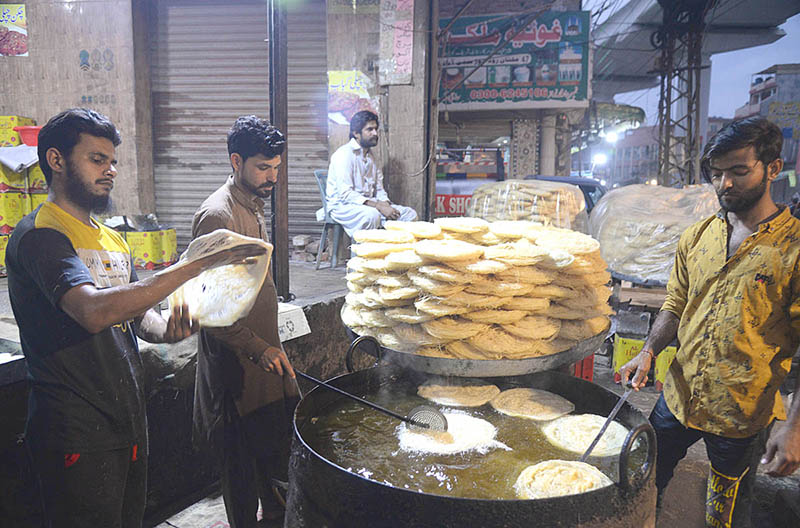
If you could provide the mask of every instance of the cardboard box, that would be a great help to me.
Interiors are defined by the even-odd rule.
[[[674,346],[669,346],[660,352],[656,358],[655,373],[655,388],[660,391],[663,390],[663,385],[670,366],[677,353],[677,348]]]
[[[623,337],[616,333],[614,340],[613,360],[612,364],[615,382],[620,382],[621,378],[618,373],[620,368],[638,354],[644,345],[645,340],[631,337]],[[651,371],[648,375],[648,380],[647,385],[655,384],[657,391],[662,389],[666,374],[673,359],[677,352],[676,346],[669,346],[662,350],[656,358],[655,365],[651,365]]]
[[[19,116],[0,116],[0,147],[17,146],[21,145],[22,143],[19,133],[13,130],[14,127],[25,126],[32,126],[36,124],[34,120],[30,118]]]
[[[179,257],[177,249],[177,237],[176,232],[173,228],[159,231],[160,242],[159,243],[161,250],[161,263],[164,267],[176,263]]]
[[[27,169],[27,192],[32,194],[39,193],[48,193],[48,188],[45,177],[38,163]]]
[[[30,210],[27,212],[31,212],[34,210],[47,200],[48,194],[34,193],[36,194],[29,194],[29,199],[28,201],[30,205]]]
[[[10,235],[0,235],[0,276],[5,277],[7,274],[5,262],[6,249]]]
[[[130,247],[136,269],[154,269],[162,263],[161,256],[160,238],[157,231],[151,232],[124,232],[123,235]]]
[[[284,303],[278,303],[278,329],[281,342],[293,339],[310,333],[310,329],[304,311],[300,306]]]
[[[28,195],[18,192],[7,192],[5,193],[0,193],[0,234],[10,234],[19,221],[25,216],[25,211],[28,206]]]
[[[0,193],[9,192],[25,192],[27,188],[26,175],[26,171],[19,173],[13,171],[9,168],[1,163],[0,164]]]

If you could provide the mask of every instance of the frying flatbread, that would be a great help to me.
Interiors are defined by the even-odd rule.
[[[539,499],[578,494],[611,485],[612,481],[604,474],[595,467],[584,462],[559,460],[548,460],[525,468],[520,474],[514,485],[514,489],[518,498],[523,499]]]
[[[542,426],[542,430],[547,438],[553,445],[571,452],[583,454],[594,439],[607,417],[591,414],[564,416]],[[610,456],[619,454],[629,431],[621,424],[615,421],[610,423],[608,428],[604,433],[590,455],[598,457]]]
[[[496,385],[490,384],[481,385],[477,384],[467,384],[459,385],[443,384],[439,381],[430,381],[418,387],[417,392],[419,396],[434,402],[440,405],[455,407],[478,407],[484,405],[499,394],[500,390]]]
[[[570,413],[575,409],[574,404],[568,400],[556,394],[544,390],[525,388],[517,388],[504,391],[492,399],[490,403],[498,412],[512,416],[527,418],[538,421],[546,421],[555,419]]]
[[[424,430],[410,427],[404,421],[397,428],[400,449],[404,451],[443,454],[452,454],[470,451],[477,451],[483,454],[494,448],[511,450],[504,444],[494,439],[498,430],[488,421],[457,411],[443,413],[447,421],[449,435],[435,434],[431,435]]]

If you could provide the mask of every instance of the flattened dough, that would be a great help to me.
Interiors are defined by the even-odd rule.
[[[525,388],[515,388],[504,391],[492,399],[490,403],[498,412],[509,415],[527,418],[538,421],[546,421],[556,419],[573,411],[575,407],[572,402],[556,394],[544,390]]]
[[[520,474],[514,485],[514,489],[518,498],[523,499],[539,499],[584,493],[592,490],[601,488],[612,484],[611,480],[594,466],[583,462],[559,460],[548,460],[525,468]]]
[[[607,417],[591,414],[564,416],[542,426],[542,430],[550,442],[554,445],[571,452],[583,454],[597,434],[605,421]],[[599,457],[616,455],[620,453],[622,445],[628,433],[627,428],[615,421],[610,423],[608,428],[604,433],[590,455]]]
[[[500,390],[497,386],[492,384],[480,385],[446,385],[436,381],[429,381],[418,388],[418,395],[424,398],[439,404],[454,407],[478,407],[484,405],[499,394]]]

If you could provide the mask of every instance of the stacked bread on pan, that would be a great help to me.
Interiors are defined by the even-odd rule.
[[[526,221],[499,221],[491,223],[478,218],[440,218],[433,222],[386,222],[386,229],[355,232],[353,251],[357,255],[348,262],[347,284],[349,291],[341,315],[344,323],[359,335],[373,335],[385,347],[429,356],[468,359],[519,359],[547,355],[567,350],[577,343],[606,330],[608,325],[610,289],[606,285],[610,279],[596,240],[585,234]]]

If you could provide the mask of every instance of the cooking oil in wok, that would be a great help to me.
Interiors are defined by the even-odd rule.
[[[409,452],[400,450],[397,433],[399,421],[348,400],[339,400],[324,413],[300,425],[301,435],[310,447],[324,458],[349,471],[374,481],[400,488],[427,493],[474,499],[516,499],[513,486],[520,472],[529,465],[552,459],[577,460],[580,454],[563,450],[550,444],[540,429],[538,422],[529,419],[504,415],[496,411],[488,404],[475,408],[461,408],[457,410],[489,422],[497,428],[496,439],[511,449],[493,448],[484,454],[474,451],[448,455]],[[416,394],[416,385],[398,383],[363,396],[369,400],[403,414],[420,404],[432,404]],[[591,457],[588,461],[605,473],[614,481],[618,480],[618,456],[603,458]],[[639,467],[644,459],[644,449],[638,448],[631,455],[631,468]],[[445,412],[448,407],[436,406]]]

